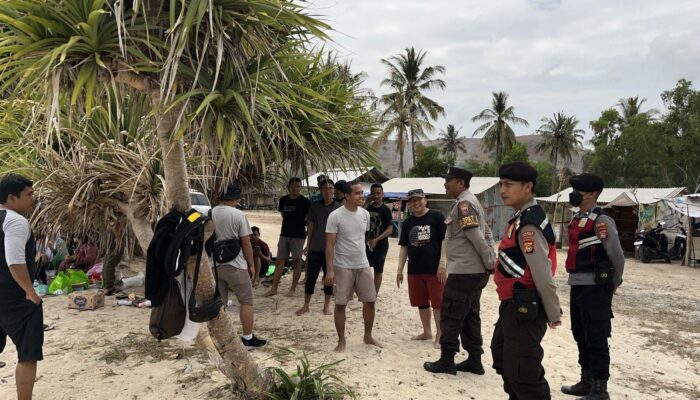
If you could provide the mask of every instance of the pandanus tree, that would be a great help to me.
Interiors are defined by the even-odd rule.
[[[188,156],[201,157],[194,163],[217,171],[219,187],[243,171],[262,171],[305,163],[328,164],[330,151],[358,154],[354,161],[365,163],[374,160],[366,141],[373,128],[359,101],[355,101],[355,89],[330,78],[335,70],[310,56],[304,45],[313,37],[324,39],[327,25],[309,16],[301,6],[291,1],[271,0],[114,1],[100,0],[6,0],[0,4],[0,90],[12,104],[29,103],[36,114],[26,109],[24,120],[32,131],[44,130],[47,148],[58,149],[65,143],[75,146],[75,170],[91,166],[79,163],[81,155],[94,156],[106,138],[97,138],[91,145],[84,139],[68,138],[61,114],[80,113],[87,119],[94,119],[103,104],[114,104],[118,120],[124,104],[109,98],[131,102],[145,100],[140,119],[153,142],[151,150],[142,149],[149,160],[157,160],[147,184],[161,185],[165,195],[164,207],[185,211],[190,209]],[[211,340],[209,350],[214,350],[219,360],[218,367],[228,376],[236,390],[251,398],[262,398],[271,383],[237,339],[235,325],[222,309],[218,317],[207,323]],[[113,167],[134,161],[129,145],[116,143],[102,146]],[[203,273],[196,291],[200,298],[210,298],[215,290],[207,258],[203,259]],[[346,133],[347,124],[359,126]],[[333,145],[322,145],[330,139]]]

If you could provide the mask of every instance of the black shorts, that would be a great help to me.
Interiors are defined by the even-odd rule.
[[[384,266],[386,257],[388,252],[388,245],[377,245],[372,251],[366,245],[366,252],[369,264],[373,268],[375,273],[383,273]]]
[[[0,336],[8,335],[16,346],[19,362],[32,361],[39,361],[43,359],[43,353],[42,349],[44,340],[43,321],[43,306],[34,303],[24,298],[10,302],[6,301],[0,302]]]

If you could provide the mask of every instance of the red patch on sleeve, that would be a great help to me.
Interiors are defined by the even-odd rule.
[[[607,239],[608,237],[608,232],[606,223],[602,222],[604,223],[600,223],[596,224],[596,228],[597,228],[599,233],[600,239]]]

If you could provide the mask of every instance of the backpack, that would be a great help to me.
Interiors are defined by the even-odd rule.
[[[152,240],[148,247],[146,265],[146,298],[152,302],[152,310],[149,325],[149,329],[152,335],[160,341],[180,334],[184,326],[187,313],[181,293],[180,286],[175,278],[185,269],[188,259],[192,256],[197,256],[197,262],[196,273],[198,273],[203,247],[204,225],[209,219],[193,209],[186,213],[182,213],[176,210],[172,210],[158,221]],[[195,295],[193,287],[192,297]]]

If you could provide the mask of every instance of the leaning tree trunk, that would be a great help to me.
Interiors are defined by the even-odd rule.
[[[119,205],[121,211],[126,215],[128,220],[135,235],[137,241],[144,255],[147,254],[147,249],[154,235],[153,229],[150,223],[145,219],[136,217],[134,205],[132,203],[126,204],[121,202]]]
[[[237,328],[223,307],[217,317],[207,323],[210,337],[222,360],[218,365],[220,370],[232,380],[233,385],[253,399],[264,399],[264,393],[270,389],[271,380],[267,377],[260,374],[257,364],[243,346],[237,334]],[[177,124],[178,115],[181,110],[178,106],[161,115],[157,123],[157,135],[162,149],[165,178],[166,196],[168,203],[174,208],[183,212],[191,209],[186,162],[183,140],[174,140],[171,136]],[[214,296],[215,283],[208,257],[202,257],[200,273],[196,294],[199,298],[210,298]],[[160,104],[159,93],[152,93],[152,100],[156,108]],[[203,341],[197,341],[200,346]]]

